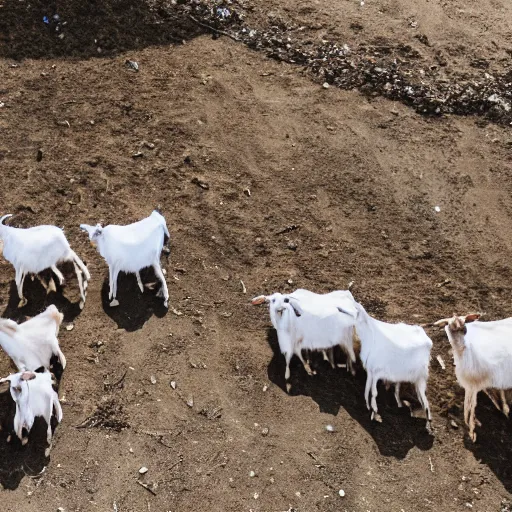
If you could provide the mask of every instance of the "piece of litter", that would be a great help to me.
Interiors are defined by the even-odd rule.
[[[243,294],[246,294],[247,292],[246,287],[243,281],[241,279],[240,282],[242,286],[242,290]]]
[[[436,358],[440,365],[443,370],[447,369],[446,368],[444,361],[440,355],[439,356],[438,354]]]
[[[342,489],[340,489],[338,494],[339,494],[340,497],[344,497],[345,495],[345,491]]]
[[[148,472],[148,468],[144,466],[139,469],[139,472],[141,475],[146,473]]]
[[[439,206],[435,206],[434,209],[436,212],[440,212],[441,210]]]
[[[334,428],[333,426],[329,424],[330,425],[326,425],[325,430],[326,428],[326,431],[330,432],[334,432]]]

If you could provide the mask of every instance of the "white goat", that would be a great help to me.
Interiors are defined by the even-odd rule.
[[[54,409],[59,423],[62,421],[62,409],[57,395],[52,386],[52,377],[51,373],[47,371],[40,373],[27,371],[13,374],[5,378],[0,379],[0,383],[10,381],[10,392],[12,397],[16,404],[16,411],[14,419],[14,431],[24,446],[28,441],[28,437],[23,437],[23,427],[29,433],[34,423],[35,418],[39,416],[43,417],[47,423],[47,437],[48,447],[45,453],[47,457],[51,451],[52,439],[51,420]]]
[[[63,368],[66,366],[66,359],[59,346],[57,337],[63,316],[54,305],[50,305],[45,311],[21,324],[17,324],[14,320],[0,319],[0,345],[15,364],[19,371],[34,371],[41,367],[49,368],[51,356],[57,355]]]
[[[57,267],[58,264],[69,261],[73,263],[77,276],[81,295],[80,308],[84,307],[86,297],[87,283],[90,278],[90,274],[82,261],[71,248],[62,230],[56,226],[44,225],[25,229],[8,226],[4,224],[4,220],[13,216],[9,214],[0,218],[0,238],[3,244],[3,257],[14,266],[16,274],[15,280],[20,300],[19,307],[23,307],[27,302],[23,295],[23,283],[27,274],[38,274],[49,267],[54,272],[62,286],[64,277]],[[55,290],[55,286],[52,278],[48,288]]]
[[[100,254],[106,261],[109,267],[109,279],[110,285],[109,298],[111,307],[120,305],[116,298],[117,292],[117,281],[119,272],[135,273],[142,294],[144,290],[140,276],[140,270],[152,266],[156,276],[162,282],[162,287],[158,294],[164,298],[164,306],[168,307],[169,292],[160,264],[160,258],[164,243],[165,236],[170,237],[164,217],[155,210],[150,216],[140,221],[126,226],[110,225],[103,227],[99,223],[95,226],[81,224],[80,228],[88,233],[91,243],[96,246]]]
[[[339,312],[342,306],[346,311],[354,308],[355,302],[351,293],[347,291],[338,291],[323,295],[300,289],[288,295],[278,293],[268,296],[260,296],[252,299],[252,304],[257,305],[265,302],[269,304],[271,321],[277,333],[280,350],[285,357],[286,363],[286,370],[285,375],[287,391],[291,390],[291,385],[288,381],[290,376],[289,364],[294,354],[300,359],[309,375],[313,374],[308,362],[302,357],[302,350],[310,350],[314,351],[327,350],[339,344],[346,353],[349,368],[356,360],[353,348],[354,320]]]
[[[400,382],[414,383],[419,401],[426,413],[427,421],[427,428],[430,428],[431,414],[426,394],[430,357],[432,342],[425,332],[423,328],[417,325],[397,324],[390,324],[372,318],[358,302],[355,307],[356,330],[361,342],[360,358],[367,372],[365,392],[366,407],[370,410],[370,390],[371,392],[371,419],[382,421],[376,404],[378,380],[382,380],[388,383],[395,383],[395,395],[398,406],[403,406],[399,396]],[[346,310],[347,315],[354,316],[353,311]]]
[[[472,441],[476,441],[475,424],[482,426],[475,416],[478,392],[482,390],[487,393],[496,407],[508,415],[508,407],[506,403],[504,390],[512,388],[512,318],[487,322],[478,322],[479,314],[471,314],[464,316],[455,316],[450,319],[445,319],[435,322],[435,326],[445,326],[445,331],[452,347],[457,381],[465,389],[464,414],[465,423],[469,426],[469,436]],[[503,408],[501,409],[496,402],[486,390],[492,387],[500,391]]]

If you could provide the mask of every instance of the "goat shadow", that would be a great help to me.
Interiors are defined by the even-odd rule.
[[[487,465],[500,481],[510,494],[512,490],[512,419],[507,419],[502,412],[498,411],[487,396],[481,392],[478,396],[478,404],[476,410],[476,416],[482,424],[482,427],[477,427],[475,431],[477,435],[476,443],[472,443],[466,431],[464,442],[466,449],[473,453],[476,460]],[[463,421],[462,410],[462,403],[460,409],[460,421]],[[473,483],[478,486],[478,481]]]
[[[47,443],[47,425],[43,417],[37,417],[28,436],[28,442],[24,447],[14,432],[14,419],[16,408],[15,403],[11,396],[8,383],[2,383],[0,387],[0,482],[4,489],[15,490],[25,476],[36,477],[41,474],[50,461],[50,457],[45,454]],[[62,367],[55,356],[51,362],[50,368],[59,383],[63,372]],[[53,436],[57,425],[57,419],[52,415],[51,422]],[[9,435],[12,438],[8,441]]]
[[[103,284],[101,293],[103,308],[106,314],[116,323],[118,327],[130,332],[141,329],[146,322],[150,319],[152,315],[162,318],[166,315],[168,310],[164,305],[164,298],[155,296],[160,288],[161,284],[156,277],[152,268],[147,268],[140,271],[142,281],[145,286],[149,283],[156,283],[155,289],[151,290],[144,286],[144,293],[141,293],[137,283],[135,274],[127,274],[121,271],[118,277],[117,298],[120,304],[115,307],[110,307],[109,292],[109,280],[107,276]]]
[[[79,288],[72,264],[65,263],[59,266],[65,278],[64,286],[59,285],[57,278],[53,275],[49,269],[39,274],[47,283],[52,276],[56,286],[56,291],[47,293],[39,279],[27,276],[24,282],[23,293],[28,303],[20,309],[18,306],[20,300],[15,282],[13,280],[10,285],[8,304],[2,314],[2,318],[8,318],[20,322],[25,321],[28,317],[32,317],[44,311],[49,305],[54,304],[60,312],[64,314],[64,322],[71,322],[79,316],[82,311],[79,306]],[[64,288],[69,286],[70,288],[77,287],[73,291],[77,297],[76,302],[72,302],[63,295]]]
[[[417,447],[422,450],[429,450],[433,445],[434,437],[427,432],[425,418],[412,418],[408,407],[398,408],[394,396],[394,387],[387,392],[382,384],[378,387],[378,406],[383,423],[372,421],[364,399],[364,392],[366,377],[365,372],[358,366],[355,378],[344,369],[332,369],[329,363],[322,361],[322,354],[313,354],[312,368],[317,370],[317,374],[309,377],[298,358],[294,357],[290,365],[291,375],[291,395],[301,395],[311,397],[319,406],[321,412],[337,415],[341,406],[371,435],[382,455],[403,459],[413,447]],[[273,352],[273,357],[268,367],[268,378],[286,393],[285,368],[285,360],[280,352],[276,332],[273,328],[268,328],[267,341]],[[400,397],[419,407],[415,394],[409,393],[404,384]]]

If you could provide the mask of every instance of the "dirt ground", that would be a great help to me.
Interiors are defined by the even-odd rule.
[[[316,359],[317,375],[309,378],[299,364],[292,365],[292,394],[285,393],[284,366],[266,308],[249,305],[252,296],[303,287],[319,292],[345,288],[353,281],[353,294],[373,315],[386,321],[429,322],[456,312],[484,311],[488,320],[510,316],[512,234],[512,132],[479,116],[423,117],[405,105],[355,90],[326,89],[303,67],[277,61],[226,37],[216,37],[196,24],[156,23],[140,2],[68,2],[44,8],[43,4],[4,0],[0,13],[0,211],[15,214],[11,224],[25,227],[47,223],[63,227],[74,250],[84,259],[92,275],[85,310],[78,310],[78,286],[70,268],[64,288],[47,296],[37,281],[25,283],[29,305],[18,311],[13,268],[0,258],[0,296],[2,316],[23,320],[55,302],[74,330],[61,329],[60,343],[69,363],[58,386],[65,419],[56,429],[50,460],[44,460],[44,425],[34,429],[28,447],[6,442],[7,431],[0,432],[0,474],[2,510],[11,511],[218,511],[290,512],[329,511],[506,511],[512,498],[512,426],[483,395],[479,398],[477,444],[469,442],[462,418],[463,393],[456,383],[445,332],[428,330],[434,342],[428,393],[434,415],[434,436],[427,435],[424,419],[397,408],[391,391],[378,390],[383,424],[371,423],[363,398],[365,372],[359,367],[355,378]],[[357,47],[384,41],[416,47],[426,67],[442,54],[445,80],[455,73],[505,73],[512,62],[512,5],[504,1],[368,0],[363,7],[356,1],[255,1],[236,4],[245,9],[247,23],[261,30],[278,18],[294,22],[312,42],[327,38]],[[79,229],[79,223],[130,223],[159,207],[171,231],[170,258],[162,257],[171,296],[167,312],[153,291],[139,292],[134,275],[120,278],[118,309],[107,307],[107,266]],[[41,20],[56,12],[69,21],[62,41]],[[0,393],[2,419],[13,413],[8,391]],[[0,374],[12,371],[7,356],[0,356]],[[93,40],[101,37],[107,52],[99,53]],[[126,59],[138,62],[138,73],[125,66]],[[416,404],[415,396],[404,387],[404,397]],[[420,32],[428,37],[429,47],[416,37]],[[446,363],[445,371],[435,358],[440,354]]]

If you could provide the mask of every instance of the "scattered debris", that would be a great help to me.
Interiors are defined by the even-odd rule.
[[[209,184],[204,181],[200,180],[200,179],[196,177],[191,180],[191,183],[195,184],[201,188],[205,190],[209,190]]]
[[[249,197],[251,197],[251,192],[249,188],[244,188],[243,192],[245,192],[243,193]]]
[[[132,154],[132,158],[141,158],[145,155],[144,154],[143,152],[139,150],[139,151],[136,152]]]
[[[429,459],[430,469],[433,474],[434,472],[434,468],[431,457],[429,455]]]
[[[193,407],[194,403],[193,398],[189,398],[186,402],[187,406],[191,408]]]
[[[139,473],[142,475],[148,472],[148,468],[144,466],[139,469]]]
[[[207,419],[212,420],[220,418],[222,415],[222,407],[219,406],[212,403],[205,405],[198,413],[206,417]]]
[[[125,66],[130,69],[134,71],[134,72],[138,72],[139,70],[139,66],[137,62],[136,61],[128,60],[128,58],[125,62]]]
[[[155,491],[147,484],[144,483],[139,480],[135,481],[141,486],[147,490],[149,492],[155,496],[157,495]]]
[[[448,278],[443,281],[437,284],[438,289],[439,288],[444,286],[450,283],[451,283],[451,279],[448,279]]]
[[[447,369],[446,368],[444,361],[441,356],[442,355],[437,355],[437,357],[436,358],[440,365],[443,370]]]
[[[300,225],[297,225],[293,224],[291,225],[290,225],[277,232],[276,235],[285,234],[298,229],[300,228]]]
[[[244,282],[241,279],[240,282],[242,286],[242,290],[243,294],[246,294],[247,292]]]
[[[171,388],[174,390],[175,390],[177,385],[175,381],[171,381],[170,384]]]
[[[177,316],[182,316],[183,314],[182,312],[178,311],[174,308],[171,309],[171,310],[173,314],[175,314]]]
[[[268,436],[269,432],[269,428],[268,427],[264,427],[262,430],[262,436]]]

